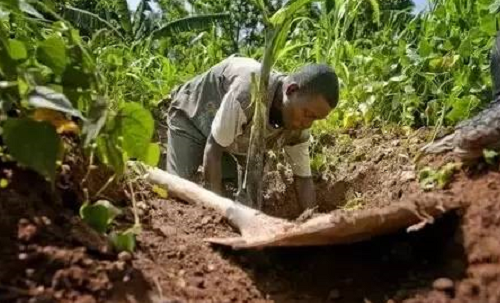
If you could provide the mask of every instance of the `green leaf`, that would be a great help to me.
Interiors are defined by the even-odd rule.
[[[122,137],[123,139],[123,148],[129,158],[145,159],[147,156],[149,146],[154,130],[154,121],[150,112],[137,103],[126,103],[119,112],[115,119],[117,126],[115,133],[114,131],[115,138]]]
[[[427,39],[422,39],[419,44],[419,53],[421,57],[427,57],[431,54],[432,50],[432,48]]]
[[[407,76],[403,74],[404,75],[395,76],[390,78],[389,81],[390,82],[402,82],[406,80],[407,78]]]
[[[124,171],[126,159],[120,147],[118,142],[112,137],[108,135],[103,135],[97,138],[97,148],[98,156],[103,163],[113,168],[115,172],[118,176],[122,175]]]
[[[497,0],[493,1],[489,7],[489,10],[491,14],[495,14],[495,13],[499,12],[500,8],[500,0]]]
[[[31,15],[35,17],[40,19],[44,19],[44,16],[37,11],[34,7],[25,0],[21,0],[19,3],[21,11],[29,15]]]
[[[290,0],[271,17],[270,21],[274,26],[278,26],[284,23],[287,19],[291,17],[301,8],[312,1],[313,0]]]
[[[19,0],[2,0],[4,1],[0,1],[0,6],[4,6],[10,9],[14,10],[18,10],[19,8]]]
[[[65,95],[57,92],[48,87],[38,86],[34,90],[30,95],[28,100],[30,105],[36,108],[45,108],[54,110],[69,114],[80,119],[85,120],[80,111],[74,108],[71,102],[67,99]]]
[[[11,80],[15,78],[17,78],[17,71],[16,69],[17,65],[16,61],[11,58],[10,51],[10,47],[9,43],[7,39],[3,39],[3,37],[0,37],[0,74],[3,74],[5,78]]]
[[[158,186],[159,185],[153,185],[152,190],[155,193],[160,197],[164,199],[167,199],[168,197],[168,192],[167,190],[163,188]]]
[[[496,151],[492,150],[485,149],[484,151],[483,149],[483,155],[486,162],[491,165],[494,165],[497,159],[499,154]]]
[[[378,0],[369,0],[373,13],[372,19],[373,17],[373,22],[377,24],[378,26],[380,23],[380,9],[379,5]]]
[[[127,0],[119,0],[117,1],[116,2],[116,7],[119,19],[123,29],[128,33],[132,33],[132,20],[130,11],[128,5]]]
[[[446,116],[446,120],[449,125],[453,125],[469,117],[472,109],[476,108],[480,104],[480,100],[474,96],[469,96],[469,97],[457,99],[452,99],[452,108],[450,112]]]
[[[146,154],[144,158],[140,159],[143,161],[147,164],[151,166],[157,166],[158,162],[159,162],[160,156],[161,153],[159,144],[155,143],[150,143]]]
[[[220,13],[216,14],[210,14],[187,17],[170,22],[166,24],[157,30],[153,34],[153,38],[158,39],[171,36],[172,34],[182,32],[197,30],[204,30],[210,28],[213,24],[222,22],[228,19],[230,15],[226,13]]]
[[[57,35],[53,35],[38,45],[37,54],[37,59],[43,64],[47,66],[52,69],[55,74],[61,75],[65,69],[68,62],[67,52],[66,49],[66,45],[63,39]]]
[[[62,76],[62,83],[64,87],[80,88],[84,90],[90,88],[92,76],[84,72],[81,67],[72,65],[73,66],[67,66]]]
[[[92,141],[96,139],[105,124],[107,118],[108,110],[108,106],[106,101],[103,97],[98,97],[91,105],[88,115],[87,119],[84,123],[82,132],[84,136],[84,146],[87,147]]]
[[[496,28],[496,19],[495,15],[486,15],[480,19],[480,29],[485,33],[490,36],[495,36],[497,31]]]
[[[111,233],[109,238],[112,244],[116,250],[120,252],[123,251],[134,252],[136,246],[136,242],[135,235],[134,233],[128,230],[126,231],[121,233],[113,232]]]
[[[12,59],[17,60],[23,60],[27,58],[27,51],[22,41],[14,39],[10,39],[9,42],[9,54]]]
[[[121,210],[116,207],[106,200],[100,200],[95,203],[91,205],[88,203],[83,204],[80,210],[80,215],[83,220],[86,223],[97,231],[101,233],[105,233],[110,225],[116,217],[122,213]]]
[[[52,182],[55,180],[56,164],[60,146],[60,139],[56,132],[55,128],[47,122],[39,122],[25,118],[11,118],[6,121],[3,127],[4,129],[3,138],[11,156],[13,156],[19,163],[32,169],[44,176],[48,177]]]

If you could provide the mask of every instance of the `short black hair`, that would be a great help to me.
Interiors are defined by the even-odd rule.
[[[336,107],[339,97],[339,85],[338,78],[334,70],[329,66],[325,64],[309,64],[289,75],[287,81],[289,83],[295,82],[299,87],[299,91],[303,93],[318,94],[324,97],[327,101],[331,108]]]

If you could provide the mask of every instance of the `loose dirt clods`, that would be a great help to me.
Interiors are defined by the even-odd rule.
[[[414,233],[403,231],[357,244],[327,247],[310,247],[235,251],[210,245],[202,240],[208,237],[227,237],[235,235],[233,229],[217,214],[209,209],[175,200],[156,199],[146,202],[142,219],[144,231],[138,237],[138,249],[134,254],[124,253],[117,255],[109,251],[105,240],[82,225],[72,205],[74,201],[52,195],[47,188],[31,189],[25,180],[41,183],[35,175],[16,170],[7,191],[2,191],[0,199],[0,302],[346,302],[500,302],[500,242],[498,238],[500,227],[500,205],[497,200],[500,189],[500,173],[493,171],[464,169],[455,175],[448,188],[424,193],[417,181],[419,165],[412,163],[415,147],[407,142],[418,139],[419,145],[424,135],[410,138],[374,132],[351,134],[349,145],[332,145],[332,156],[342,149],[366,155],[355,159],[337,158],[334,169],[315,175],[320,205],[309,217],[339,209],[349,213],[361,209],[375,209],[417,196],[423,201],[436,201],[461,205],[459,211],[450,213]],[[265,208],[267,214],[296,219],[299,215],[291,187],[284,185],[291,180],[285,172],[270,171]],[[441,157],[426,159],[424,164],[436,168],[453,160]]]

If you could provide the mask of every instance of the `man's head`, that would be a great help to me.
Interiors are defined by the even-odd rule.
[[[304,67],[294,73],[287,76],[284,81],[283,86],[283,102],[282,115],[285,128],[290,129],[309,129],[314,121],[326,118],[329,113],[337,104],[339,96],[339,87],[337,75],[329,66],[325,65],[312,64]]]

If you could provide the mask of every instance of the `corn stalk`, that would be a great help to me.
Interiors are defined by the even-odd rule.
[[[252,81],[252,101],[254,108],[254,114],[252,120],[252,124],[245,176],[243,183],[243,190],[247,193],[247,197],[252,205],[258,209],[262,209],[263,191],[263,180],[264,156],[266,149],[266,128],[268,116],[269,92],[269,79],[271,70],[274,65],[279,52],[284,46],[292,21],[292,17],[296,11],[313,0],[294,0],[288,1],[286,5],[279,10],[270,18],[267,17],[267,11],[263,0],[256,0],[263,13],[266,30],[266,40],[263,60],[259,76],[253,74]]]

